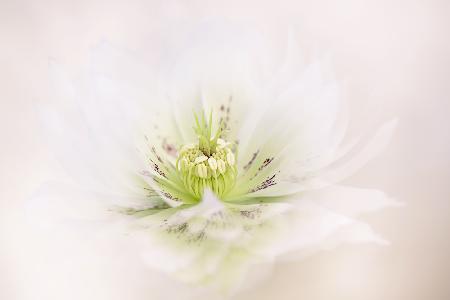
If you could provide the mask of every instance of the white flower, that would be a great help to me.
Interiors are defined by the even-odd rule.
[[[360,213],[396,204],[379,191],[354,188],[336,185],[381,150],[390,137],[394,123],[385,124],[366,147],[352,158],[345,156],[354,146],[342,143],[346,127],[346,120],[336,81],[326,77],[321,63],[303,65],[295,40],[290,36],[285,59],[279,66],[274,67],[259,36],[237,29],[207,26],[186,39],[191,43],[183,45],[155,71],[155,66],[147,66],[104,43],[95,49],[90,69],[81,81],[71,80],[56,64],[51,67],[55,81],[53,103],[42,109],[42,115],[57,155],[66,169],[79,185],[90,191],[92,196],[66,203],[66,209],[75,213],[81,204],[92,219],[113,216],[127,223],[127,232],[141,240],[143,264],[167,273],[182,281],[229,291],[248,279],[246,272],[251,265],[270,262],[285,253],[295,253],[301,257],[321,249],[327,249],[342,242],[366,242],[385,243],[367,225],[352,218]]]

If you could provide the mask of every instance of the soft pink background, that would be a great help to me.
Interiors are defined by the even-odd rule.
[[[47,60],[52,57],[74,69],[85,61],[89,48],[102,38],[132,49],[152,48],[151,37],[166,31],[177,30],[182,23],[218,16],[255,25],[272,38],[274,43],[284,43],[287,26],[294,24],[306,53],[330,54],[338,79],[345,84],[348,98],[352,104],[354,124],[358,124],[368,116],[372,117],[374,124],[395,117],[399,117],[399,125],[393,140],[387,151],[348,181],[354,184],[381,189],[408,205],[402,208],[389,209],[363,218],[392,243],[389,247],[377,247],[369,245],[343,246],[334,251],[317,254],[303,262],[277,265],[272,277],[258,288],[239,295],[236,299],[342,299],[389,300],[450,299],[450,39],[450,2],[413,0],[271,1],[162,1],[106,1],[96,0],[66,1],[0,0],[0,225],[0,299],[38,299],[26,296],[36,276],[45,276],[45,265],[32,249],[24,247],[16,237],[22,232],[15,220],[23,201],[46,179],[60,177],[62,173],[40,136],[33,104],[45,100],[47,91]]]

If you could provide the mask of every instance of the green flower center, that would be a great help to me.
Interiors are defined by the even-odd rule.
[[[200,121],[197,115],[195,115],[195,121],[196,125],[194,128],[198,138],[198,144],[184,145],[181,149],[178,157],[176,161],[176,167],[180,174],[185,187],[190,192],[196,197],[201,198],[205,188],[211,189],[217,196],[222,197],[226,195],[233,187],[237,176],[237,172],[235,155],[232,150],[232,144],[221,138],[223,131],[223,127],[221,123],[213,136],[212,132],[212,113],[207,121],[203,113]]]

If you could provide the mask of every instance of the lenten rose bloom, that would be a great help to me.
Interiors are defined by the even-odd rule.
[[[119,50],[105,42],[94,48],[89,66],[83,76],[70,76],[56,63],[51,64],[54,94],[49,105],[40,108],[50,142],[63,166],[83,192],[83,197],[75,197],[71,190],[59,194],[57,209],[47,204],[48,213],[66,217],[88,216],[90,220],[108,220],[125,224],[122,228],[135,241],[144,266],[156,269],[180,281],[223,291],[229,291],[250,280],[248,270],[255,265],[272,262],[288,254],[298,258],[346,242],[359,243],[363,242],[386,243],[365,224],[353,218],[359,214],[397,203],[379,191],[337,185],[384,148],[391,135],[395,122],[387,122],[357,154],[353,150],[356,143],[344,143],[347,121],[345,104],[341,98],[338,84],[325,65],[318,61],[307,64],[302,58],[293,34],[289,35],[283,61],[273,59],[270,48],[258,34],[238,28],[213,24],[202,24],[160,57],[158,65],[147,65],[128,52]]]

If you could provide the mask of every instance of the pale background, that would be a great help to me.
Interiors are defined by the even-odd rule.
[[[46,99],[47,60],[51,57],[74,68],[85,61],[89,48],[102,38],[132,49],[151,47],[146,39],[168,29],[175,30],[185,20],[194,21],[203,17],[224,16],[229,19],[254,24],[278,43],[284,39],[287,26],[294,25],[306,51],[330,54],[339,81],[345,82],[355,121],[363,112],[366,116],[377,110],[374,119],[379,122],[395,117],[399,118],[398,129],[391,144],[383,155],[347,181],[358,186],[379,188],[408,205],[402,208],[389,209],[363,218],[392,243],[388,248],[365,245],[343,246],[334,251],[317,254],[303,262],[277,265],[272,277],[258,288],[239,295],[237,299],[328,299],[407,300],[424,299],[441,300],[450,299],[450,13],[450,1],[393,0],[291,1],[197,1],[146,0],[116,1],[96,0],[64,1],[0,0],[0,219],[0,299],[22,299],[33,286],[34,276],[46,273],[31,262],[40,258],[32,256],[34,249],[22,248],[15,237],[21,232],[14,223],[18,210],[30,194],[45,180],[58,177],[61,171],[40,135],[33,104]],[[24,260],[29,252],[29,261]]]

